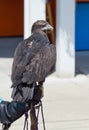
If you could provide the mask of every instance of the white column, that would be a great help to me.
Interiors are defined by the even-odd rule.
[[[56,34],[57,38],[56,36],[57,52],[57,56],[56,71],[58,76],[63,77],[70,77],[74,76],[75,72],[75,0],[57,0],[57,23],[56,30],[57,28]]]
[[[33,23],[34,22],[38,20],[42,20],[40,19],[45,20],[45,1],[43,0],[24,0],[24,38],[26,38],[30,36],[31,32],[31,27]]]

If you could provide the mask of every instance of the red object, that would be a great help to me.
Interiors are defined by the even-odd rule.
[[[14,36],[23,35],[23,0],[0,0],[0,36]]]

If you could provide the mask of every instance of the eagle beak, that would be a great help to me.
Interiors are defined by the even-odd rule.
[[[47,30],[51,30],[52,32],[53,28],[50,24],[48,24],[40,30],[44,31]]]
[[[45,30],[51,30],[52,32],[53,28],[50,24],[47,24],[46,27],[47,29]]]

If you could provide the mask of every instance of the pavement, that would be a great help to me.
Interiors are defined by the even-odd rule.
[[[47,77],[45,82],[44,85],[44,91],[43,106],[45,120],[46,126],[46,130],[89,130],[89,78],[88,73],[89,75],[88,63],[88,59],[87,59],[84,57],[88,56],[86,57],[88,58],[89,51],[82,53],[80,52],[76,54],[76,59],[77,65],[76,67],[77,69],[75,77],[71,78],[61,78],[56,75],[56,73],[52,74],[51,76]],[[0,95],[4,100],[8,100],[11,101],[11,93],[12,89],[10,88],[11,84],[11,79],[10,81],[11,73],[11,69],[13,58],[14,57],[0,57],[0,86],[1,84],[0,91]],[[10,130],[14,130],[18,129],[19,130],[23,129],[24,117],[23,115],[21,118],[14,122],[10,128]],[[39,122],[39,130],[43,130],[41,114],[40,113]],[[29,127],[30,125],[30,117],[29,119]],[[1,125],[0,128],[1,130]],[[79,56],[80,54],[80,58]],[[86,66],[87,63],[87,67]]]

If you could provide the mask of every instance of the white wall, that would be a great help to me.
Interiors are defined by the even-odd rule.
[[[63,77],[70,77],[74,76],[75,72],[75,0],[57,0],[57,25],[56,29],[57,28],[56,34],[57,38],[56,36],[57,52],[57,56],[56,71],[58,76]]]
[[[56,35],[56,40],[57,52],[57,56],[56,71],[58,76],[63,77],[70,77],[74,76],[75,72],[75,0],[56,0],[57,2],[57,12],[57,19],[56,30],[57,28]],[[31,32],[31,27],[34,21],[41,19],[45,19],[45,0],[24,0],[24,38],[26,38],[30,36]]]
[[[31,27],[33,23],[34,22],[40,19],[43,19],[44,21],[45,17],[45,0],[24,0],[24,38],[26,38],[30,36],[31,32]]]

